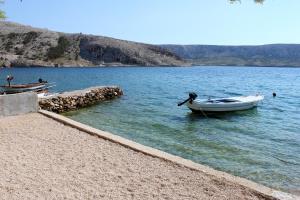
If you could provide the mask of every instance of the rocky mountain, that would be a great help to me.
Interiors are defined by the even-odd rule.
[[[165,48],[176,54],[181,56],[181,58],[186,60],[194,65],[215,65],[217,66],[221,65],[230,66],[281,66],[300,67],[300,44],[271,44],[273,45],[249,46],[226,46],[204,45],[161,45],[162,48]]]
[[[158,46],[121,40],[106,37],[81,34],[69,34],[41,29],[10,22],[0,21],[0,67],[3,66],[117,66],[130,65],[153,66],[181,66],[186,64],[181,58],[167,50]]]
[[[300,45],[296,44],[279,44],[255,46],[227,46],[205,45],[154,45],[134,42],[99,36],[80,34],[82,33],[72,34],[52,31],[45,29],[36,28],[6,21],[0,21],[0,66],[94,66],[124,66],[128,65],[139,66],[177,66],[196,65],[259,66],[283,66],[300,67]]]

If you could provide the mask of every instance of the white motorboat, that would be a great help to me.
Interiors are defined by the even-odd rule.
[[[225,98],[213,99],[205,99],[207,100],[201,99],[197,99],[196,100],[197,96],[195,93],[190,93],[190,98],[188,99],[184,102],[180,104],[178,104],[179,106],[185,103],[186,103],[187,107],[193,111],[194,112],[223,112],[238,111],[250,109],[256,107],[260,101],[264,100],[264,96],[260,95],[248,96],[242,96]]]

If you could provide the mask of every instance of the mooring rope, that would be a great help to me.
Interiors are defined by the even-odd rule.
[[[201,112],[208,120],[208,117],[205,113],[199,105],[199,107]]]

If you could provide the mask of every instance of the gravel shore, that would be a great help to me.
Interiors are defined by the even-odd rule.
[[[93,136],[55,121],[40,114],[35,113],[26,115],[2,118],[0,120],[0,189],[1,199],[129,199],[255,199],[272,199],[248,188],[205,173],[183,167],[171,162],[156,158],[137,152],[115,143]]]

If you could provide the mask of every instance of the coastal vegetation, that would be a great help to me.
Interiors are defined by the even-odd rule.
[[[0,19],[4,19],[5,17],[5,13],[4,12],[0,10]]]
[[[5,19],[6,18],[5,13],[3,10],[0,10],[0,20],[3,19]],[[0,0],[0,5],[4,3],[4,1],[2,0]]]
[[[31,31],[27,33],[26,34],[24,38],[23,43],[25,45],[33,41],[37,38],[39,34],[37,32]]]
[[[60,36],[58,40],[58,42],[57,46],[53,47],[50,48],[48,52],[47,57],[50,59],[56,59],[63,56],[64,53],[69,46],[70,44],[69,40],[65,37],[64,36]]]

